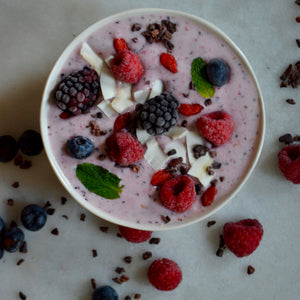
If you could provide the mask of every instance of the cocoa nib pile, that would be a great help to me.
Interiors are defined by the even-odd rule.
[[[299,61],[294,64],[289,64],[289,65],[280,77],[281,81],[282,81],[280,87],[286,87],[291,86],[292,88],[296,88],[299,86],[300,82],[300,61]]]

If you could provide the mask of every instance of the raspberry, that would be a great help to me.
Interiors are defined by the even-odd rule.
[[[213,186],[208,187],[205,191],[201,197],[201,202],[203,206],[209,206],[213,203],[215,196],[217,192],[217,191],[216,187],[212,185]]]
[[[235,223],[231,222],[226,223],[223,228],[223,237],[227,247],[238,257],[242,257],[250,255],[258,246],[262,238],[263,234],[263,228],[259,221],[255,219],[245,219],[239,221]]]
[[[151,185],[156,186],[160,186],[164,184],[165,182],[173,177],[173,175],[169,172],[165,170],[160,170],[153,174],[151,181]]]
[[[197,114],[201,112],[204,108],[202,105],[196,103],[194,104],[190,104],[184,103],[180,105],[178,110],[179,110],[180,113],[186,116],[189,116]]]
[[[129,49],[127,44],[125,40],[122,37],[121,39],[115,38],[113,42],[113,45],[117,53],[118,52],[123,51],[123,50],[127,50]]]
[[[300,184],[300,145],[298,144],[291,144],[282,148],[282,149],[278,154],[278,164],[281,171],[286,178],[287,179],[295,184]]]
[[[138,56],[138,55],[133,52],[129,50],[124,50],[119,52],[115,55],[115,56],[111,61],[110,65],[112,73],[113,73],[117,80],[118,80],[131,84],[138,82],[144,71],[144,69]]]
[[[67,114],[63,114],[62,118],[67,118],[71,115],[76,115],[80,114],[84,112],[90,107],[94,104],[98,96],[100,87],[98,74],[93,70],[89,68],[85,67],[83,70],[72,73],[62,80],[59,84],[55,94],[55,98],[57,106]]]
[[[144,149],[141,143],[132,135],[128,132],[124,131],[118,131],[113,134],[106,139],[106,144],[108,148],[108,154],[111,159],[117,163],[126,166],[136,162],[143,158],[144,154]]]
[[[202,115],[197,121],[197,127],[199,132],[209,141],[216,146],[219,146],[227,142],[231,136],[233,129],[234,124],[232,118],[228,113],[220,111],[216,111],[209,114]]]
[[[151,238],[152,232],[150,231],[138,230],[136,229],[123,226],[119,226],[119,231],[123,238],[124,238],[128,241],[134,243],[141,243],[146,241]]]
[[[160,193],[161,200],[164,206],[171,210],[175,212],[184,212],[188,210],[192,205],[194,201],[196,193],[195,191],[195,187],[194,183],[191,178],[185,175],[180,175],[180,176],[170,179],[163,184],[161,188]]]
[[[123,129],[130,129],[132,126],[133,121],[129,112],[126,112],[126,113],[119,115],[116,119],[114,123],[114,130],[115,132],[119,131]]]
[[[175,57],[168,53],[162,53],[160,56],[160,62],[165,68],[173,73],[177,73],[177,62],[175,58]]]
[[[182,280],[182,272],[180,268],[177,263],[172,260],[166,258],[162,258],[154,261],[150,266],[148,270],[148,278],[150,282],[153,286],[159,290],[166,291],[174,290],[178,286]]]

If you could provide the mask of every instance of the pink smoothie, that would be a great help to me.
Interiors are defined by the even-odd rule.
[[[115,54],[113,43],[113,38],[124,38],[128,44],[129,48],[138,54],[145,69],[145,73],[137,85],[132,89],[139,90],[159,79],[165,83],[166,91],[171,92],[179,102],[192,103],[199,103],[205,107],[199,115],[191,117],[179,116],[178,124],[187,119],[187,128],[195,131],[195,121],[200,115],[223,109],[232,116],[235,126],[230,140],[224,145],[214,148],[217,154],[216,161],[222,164],[216,175],[217,183],[217,194],[215,200],[215,205],[224,200],[240,183],[246,175],[253,162],[259,142],[262,114],[259,96],[255,83],[247,68],[230,46],[212,32],[193,21],[176,16],[160,15],[139,15],[128,18],[122,18],[97,30],[86,39],[80,43],[65,63],[61,73],[68,74],[73,71],[79,70],[88,64],[80,57],[79,51],[83,42],[87,42],[103,59]],[[157,189],[149,184],[154,171],[144,159],[138,163],[140,170],[137,174],[128,168],[117,168],[109,158],[99,161],[99,154],[105,154],[105,139],[111,134],[114,121],[118,113],[109,118],[105,116],[101,119],[95,119],[91,116],[101,110],[95,106],[91,109],[90,113],[81,115],[65,120],[59,117],[60,111],[56,105],[54,99],[50,98],[51,105],[48,114],[48,134],[53,153],[64,175],[74,189],[80,195],[98,209],[123,221],[128,221],[134,224],[150,224],[159,226],[163,225],[162,215],[171,217],[170,223],[198,216],[205,212],[206,208],[201,205],[200,196],[197,196],[192,208],[184,213],[174,213],[163,206],[160,201]],[[203,97],[195,90],[190,89],[191,75],[191,63],[197,56],[207,61],[214,58],[221,58],[227,62],[231,69],[231,75],[230,82],[222,87],[216,89],[211,105],[205,106]],[[121,178],[121,183],[124,187],[120,198],[115,200],[108,200],[88,191],[78,179],[75,173],[76,166],[83,162],[87,162],[102,166]],[[168,18],[178,26],[171,40],[174,45],[172,55],[176,58],[178,66],[178,73],[174,74],[162,67],[159,61],[160,54],[167,51],[162,43],[149,44],[141,34],[150,23],[159,22]],[[83,160],[78,160],[69,156],[65,148],[67,139],[76,135],[82,135],[90,138],[94,143],[96,149],[91,156]],[[107,135],[94,137],[87,126],[93,120],[99,125],[101,130],[107,130]],[[134,32],[130,29],[134,23],[139,23],[142,29]]]

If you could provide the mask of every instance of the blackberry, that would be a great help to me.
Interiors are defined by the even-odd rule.
[[[169,129],[177,124],[178,112],[179,103],[175,97],[168,93],[163,93],[160,95],[150,99],[143,105],[138,105],[136,108],[138,124],[139,127],[146,130],[150,135],[160,135],[168,131]]]
[[[81,71],[77,71],[70,74],[60,82],[57,89],[55,93],[55,98],[57,106],[62,110],[67,113],[71,115],[77,115],[83,113],[90,107],[94,104],[98,96],[100,87],[99,78],[98,74],[93,70],[85,66]]]

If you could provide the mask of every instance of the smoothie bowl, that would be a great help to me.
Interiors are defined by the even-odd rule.
[[[223,206],[238,192],[253,170],[260,154],[264,135],[264,111],[261,92],[253,71],[246,58],[232,41],[213,25],[197,17],[176,11],[157,9],[139,9],[124,12],[101,20],[84,31],[65,49],[52,70],[46,84],[41,105],[41,132],[47,155],[57,176],[70,195],[84,207],[99,217],[117,224],[138,229],[157,231],[178,228],[204,219]]]

